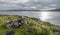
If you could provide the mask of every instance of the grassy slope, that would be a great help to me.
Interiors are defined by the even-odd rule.
[[[5,35],[6,32],[11,31],[11,30],[15,32],[14,35],[60,35],[60,27],[58,26],[53,25],[48,22],[42,22],[42,25],[40,21],[39,23],[39,20],[35,18],[33,18],[27,17],[23,18],[24,22],[23,26],[22,26],[19,28],[18,28],[15,30],[9,27],[6,27],[5,23],[4,25],[5,21],[9,21],[7,20],[11,19],[15,20],[13,19],[18,19],[18,16],[6,16],[8,15],[2,16],[0,14],[0,35]]]

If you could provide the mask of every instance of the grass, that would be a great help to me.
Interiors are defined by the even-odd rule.
[[[24,19],[23,17],[24,23],[20,28],[15,29],[15,30],[10,27],[6,27],[6,24],[4,24],[5,22],[11,19],[14,20],[19,18],[19,16],[15,15],[0,15],[0,35],[6,35],[6,32],[13,31],[14,31],[14,35],[60,35],[60,27],[58,26],[56,26],[48,22],[45,22],[43,21],[42,25],[40,21],[39,23],[39,20],[36,18],[32,18],[28,17],[24,16],[26,17]]]

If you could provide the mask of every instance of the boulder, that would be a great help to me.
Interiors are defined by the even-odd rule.
[[[6,32],[6,35],[14,35],[14,32],[12,31],[8,32]]]

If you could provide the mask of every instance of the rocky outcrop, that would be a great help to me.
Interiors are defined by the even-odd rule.
[[[18,28],[24,24],[24,22],[23,18],[20,18],[16,20],[9,20],[5,22],[6,26],[9,27],[13,28],[14,29]]]

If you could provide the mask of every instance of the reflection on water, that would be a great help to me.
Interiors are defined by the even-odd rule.
[[[44,11],[34,12],[30,11],[32,12],[28,11],[30,12],[25,11],[27,12],[14,11],[0,11],[0,14],[4,14],[13,15],[19,15],[32,17],[39,18],[44,21],[47,21],[57,25],[60,25],[60,12],[52,12]]]
[[[47,12],[41,12],[40,17],[39,18],[44,21],[46,21],[46,19],[50,19],[51,17],[48,15],[51,13]]]

